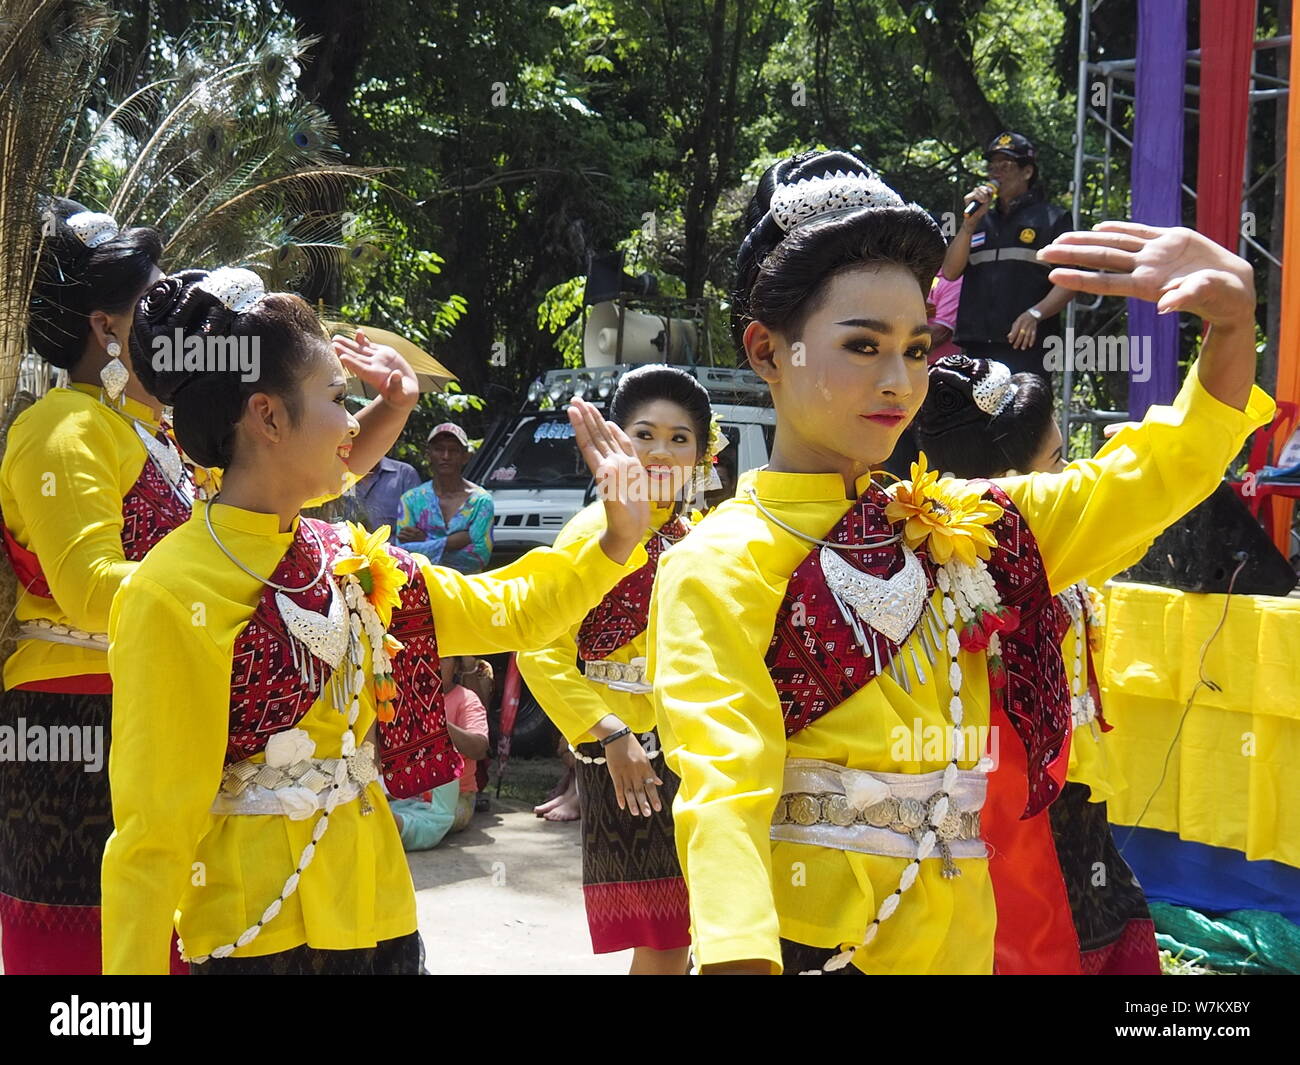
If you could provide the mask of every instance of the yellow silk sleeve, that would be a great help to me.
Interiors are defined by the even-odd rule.
[[[123,497],[119,459],[122,446],[105,420],[90,410],[68,411],[63,405],[33,406],[11,432],[5,462],[8,484],[25,527],[28,549],[37,555],[53,598],[74,626],[98,634],[107,631],[110,607],[121,582],[139,564],[126,559],[122,549]]]
[[[113,729],[109,768],[115,830],[106,847],[102,865],[103,971],[107,974],[167,974],[175,911],[192,875],[194,854],[211,820],[210,807],[220,786],[229,721],[229,688],[227,684],[194,683],[194,678],[230,678],[232,657],[210,638],[203,617],[155,582],[136,574],[127,579],[114,603],[109,624],[109,666],[113,679]]]
[[[606,695],[582,674],[577,666],[577,633],[583,621],[581,617],[577,624],[565,630],[541,648],[518,655],[517,663],[521,676],[543,709],[571,744],[589,739],[589,730],[607,714],[614,712]],[[584,509],[569,522],[556,538],[555,548],[567,548],[598,538],[605,529],[603,507],[598,503]]]
[[[415,554],[426,582],[441,655],[475,655],[542,647],[576,624],[620,580],[648,561],[644,548],[639,545],[623,566],[608,558],[596,537],[561,548],[536,548],[509,565],[480,574],[464,575],[450,568],[430,565],[424,557]]]
[[[677,846],[688,888],[695,958],[701,966],[748,959],[767,959],[775,973],[781,970],[779,927],[771,880],[770,822],[782,789],[786,745],[779,699],[764,662],[782,592],[745,556],[710,550],[708,534],[728,531],[705,521],[692,535],[664,555],[656,577],[648,634],[648,672],[653,679],[656,714],[667,762],[682,780],[673,808]]]
[[[1203,387],[1193,365],[1173,406],[1152,406],[1140,424],[1119,431],[1094,458],[1074,461],[1058,474],[1037,473],[998,481],[1027,521],[1042,554],[1053,594],[1089,576],[1115,571],[1133,559],[1136,551],[1213,492],[1251,431],[1270,422],[1275,408],[1272,398],[1255,386],[1243,411],[1220,402]]]

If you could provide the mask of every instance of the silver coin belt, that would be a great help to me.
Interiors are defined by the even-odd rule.
[[[890,796],[860,812],[851,806],[844,794],[831,792],[813,793],[802,792],[782,795],[776,806],[772,821],[773,825],[791,824],[806,827],[823,824],[845,827],[864,825],[891,830],[919,842],[930,813],[939,798],[937,794],[926,800]],[[943,841],[980,839],[980,810],[962,811],[951,810],[936,827],[936,835]]]
[[[286,766],[275,766],[246,759],[230,766],[224,772],[220,788],[211,811],[218,814],[263,814],[280,812],[274,792],[289,788],[302,788],[315,793],[322,808],[324,794],[340,774],[341,765],[346,778],[342,783],[343,802],[361,797],[363,813],[370,813],[370,805],[363,794],[366,786],[378,777],[373,743],[366,742],[350,757],[324,759],[308,758]]]
[[[930,827],[934,828],[936,845],[928,855],[942,860],[945,875],[956,875],[956,859],[987,859],[988,850],[980,836],[980,817],[987,790],[986,775],[976,770],[958,770],[946,815],[936,826],[931,815],[942,796],[944,771],[916,774],[864,772],[887,791],[874,801],[854,804],[851,799],[856,772],[818,759],[787,759],[781,795],[776,803],[769,833],[772,841],[804,844],[879,856],[915,859]]]
[[[594,659],[584,661],[584,673],[587,679],[602,683],[622,683],[645,684],[645,667],[639,664],[623,663]]]

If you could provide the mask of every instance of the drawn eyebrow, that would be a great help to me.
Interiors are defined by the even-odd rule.
[[[635,426],[645,425],[652,428],[656,427],[656,423],[643,419],[641,419],[634,423]],[[691,431],[690,426],[682,426],[680,425],[671,427],[673,431]]]
[[[882,320],[874,319],[861,319],[855,318],[834,323],[841,326],[870,329],[878,332],[887,333],[892,331],[890,325]],[[930,330],[927,322],[913,327],[912,336],[928,335]]]

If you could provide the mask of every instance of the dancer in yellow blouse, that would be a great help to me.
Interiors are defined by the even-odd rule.
[[[190,472],[161,418],[162,404],[145,390],[123,355],[137,299],[159,276],[160,234],[146,227],[121,229],[113,218],[65,198],[51,200],[28,326],[33,349],[50,364],[69,371],[69,387],[52,389],[16,418],[10,429],[0,477],[6,553],[18,579],[17,646],[4,665],[4,722],[30,737],[54,735],[49,729],[74,729],[84,739],[77,758],[0,759],[0,917],[6,973],[94,974],[100,972],[99,870],[103,847],[111,828],[107,768],[111,691],[106,653],[109,606],[121,582],[153,545],[188,519],[196,490]],[[416,397],[413,385],[404,394],[391,377],[397,353],[371,347],[361,339],[335,343],[354,371],[382,395],[358,417],[365,427],[350,462],[362,474],[393,444]]]
[[[650,557],[645,566],[614,588],[584,619],[545,648],[518,656],[520,673],[543,708],[575,747],[582,829],[584,897],[594,952],[605,953],[634,949],[631,974],[681,975],[687,971],[689,937],[685,887],[675,849],[671,805],[677,787],[677,776],[662,766],[653,708],[644,679],[645,637],[651,590],[659,557],[690,531],[684,504],[708,484],[719,433],[712,425],[708,393],[692,374],[669,366],[644,366],[624,374],[610,403],[610,419],[627,433],[649,477],[652,519],[645,546]],[[577,515],[557,537],[556,547],[582,544],[605,530],[602,508],[595,504]]]
[[[345,378],[309,307],[294,295],[265,293],[247,270],[167,277],[147,291],[137,310],[130,348],[136,371],[157,399],[175,404],[179,442],[201,462],[225,465],[221,494],[153,550],[123,584],[109,622],[115,701],[110,771],[115,829],[103,856],[104,968],[111,973],[164,972],[173,920],[194,972],[418,972],[420,951],[411,878],[378,776],[397,798],[456,778],[461,763],[448,737],[441,704],[439,656],[542,645],[588,610],[607,589],[646,560],[638,540],[649,519],[648,503],[618,499],[643,493],[629,443],[581,401],[569,410],[579,443],[606,501],[607,533],[571,550],[539,550],[496,573],[464,577],[386,544],[386,533],[298,518],[304,501],[339,488],[358,426],[344,406]],[[262,374],[251,390],[225,370],[156,369],[147,360],[155,339],[180,330],[185,337],[259,338]]]
[[[759,185],[738,262],[737,331],[751,365],[770,383],[778,420],[770,466],[742,478],[736,500],[723,504],[660,564],[651,610],[648,664],[668,764],[682,777],[674,811],[691,909],[694,957],[705,972],[787,972],[986,973],[992,970],[995,910],[979,823],[990,682],[999,687],[1013,729],[998,740],[1025,764],[1027,814],[1043,809],[1058,794],[1068,754],[1069,692],[1058,646],[1063,627],[1051,594],[1105,567],[1209,494],[1248,433],[1271,416],[1270,399],[1254,388],[1253,276],[1248,265],[1198,234],[1120,222],[1064,236],[1041,254],[1046,261],[1089,269],[1055,269],[1052,281],[1081,290],[1158,300],[1162,310],[1195,313],[1212,326],[1202,353],[1173,407],[1153,409],[1120,445],[1055,475],[1032,474],[983,489],[915,468],[913,480],[886,493],[871,478],[924,398],[929,337],[923,298],[944,251],[936,224],[843,153],[810,153],[777,163]],[[965,650],[976,628],[996,635],[985,650]]]

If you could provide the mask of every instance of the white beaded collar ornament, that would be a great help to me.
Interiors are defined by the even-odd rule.
[[[904,207],[904,202],[898,194],[875,175],[837,171],[828,175],[821,175],[778,186],[773,192],[769,212],[779,228],[786,233],[814,218],[866,208]]]
[[[213,271],[197,283],[195,287],[213,296],[235,314],[243,314],[253,309],[266,295],[264,284],[256,273],[242,268],[222,267]]]
[[[87,248],[93,249],[115,238],[119,232],[118,223],[110,214],[82,211],[69,216],[64,222],[67,226]]]
[[[1007,409],[1017,392],[1018,386],[1012,382],[1010,369],[1001,362],[989,360],[986,375],[972,385],[972,394],[976,406],[986,414],[994,418]]]

